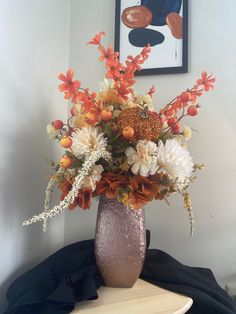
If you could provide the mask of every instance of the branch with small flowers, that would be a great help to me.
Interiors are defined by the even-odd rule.
[[[182,193],[183,198],[184,202],[184,208],[186,208],[188,212],[190,224],[190,237],[192,237],[194,232],[194,221],[192,209],[192,203],[190,195],[185,189]]]
[[[54,183],[54,179],[51,180],[48,185],[47,192],[46,190],[45,208],[43,212],[23,222],[23,225],[29,225],[40,221],[44,221],[44,232],[46,229],[46,223],[48,218],[51,218],[61,213],[64,209],[69,207],[69,205],[73,203],[83,183],[85,178],[89,173],[96,162],[101,158],[103,158],[108,161],[110,158],[110,154],[104,150],[94,151],[85,163],[84,163],[82,168],[75,180],[71,190],[65,198],[60,203],[49,210],[48,208],[50,203],[51,193],[51,188]]]
[[[77,207],[84,209],[90,208],[92,198],[99,196],[114,198],[134,210],[138,210],[154,200],[162,200],[169,204],[168,198],[177,191],[184,197],[184,207],[188,210],[190,223],[190,234],[193,234],[194,224],[191,200],[187,188],[194,180],[193,172],[202,168],[202,164],[194,164],[186,143],[192,137],[192,129],[186,125],[181,125],[183,118],[196,116],[200,108],[198,101],[199,97],[213,88],[216,79],[204,71],[193,87],[187,89],[175,97],[158,111],[153,110],[155,88],[153,84],[147,93],[139,95],[135,89],[135,72],[139,71],[151,52],[150,46],[143,47],[137,56],[128,56],[123,65],[119,59],[119,53],[113,50],[112,46],[105,48],[101,42],[105,32],[100,32],[87,43],[97,47],[100,55],[99,60],[105,64],[105,76],[98,92],[91,91],[88,87],[83,87],[79,80],[74,79],[74,72],[71,68],[65,74],[61,73],[58,77],[62,82],[59,86],[59,90],[64,93],[65,100],[70,101],[72,105],[66,124],[59,120],[52,121],[47,127],[47,132],[50,138],[59,140],[60,145],[65,150],[59,162],[55,168],[56,173],[48,184],[43,212],[25,221],[24,226],[39,221],[44,221],[44,229],[46,229],[47,220],[62,212],[66,208],[73,210]],[[60,203],[50,210],[50,202],[52,190],[56,184],[61,192]]]

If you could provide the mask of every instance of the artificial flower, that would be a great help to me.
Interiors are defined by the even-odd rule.
[[[78,206],[83,209],[89,209],[91,207],[92,195],[92,190],[89,188],[81,188],[83,189],[79,190],[78,197],[77,196],[78,202]]]
[[[106,32],[99,32],[99,33],[95,35],[95,37],[91,39],[92,40],[87,43],[87,44],[100,45],[101,43],[101,39],[103,35],[104,37],[105,33]]]
[[[87,209],[90,208],[91,204],[92,196],[92,191],[90,187],[83,187],[83,188],[78,190],[77,195],[74,200],[70,205],[69,203],[68,209],[71,210],[75,209],[78,206],[83,209]],[[62,202],[71,190],[72,189],[74,180],[66,180],[64,179],[59,186],[59,189],[60,187],[62,193],[61,196],[61,197]]]
[[[47,125],[46,130],[48,135],[50,139],[53,139],[57,138],[58,135],[60,131],[57,129],[56,130],[52,123],[51,123]]]
[[[151,110],[153,109],[152,98],[149,94],[145,94],[147,95],[140,95],[136,97],[135,98],[135,102],[136,102],[142,107],[144,107],[146,105],[150,111]]]
[[[69,69],[66,74],[60,73],[57,77],[65,83],[60,84],[59,86],[59,90],[62,92],[64,92],[64,98],[67,99],[71,99],[72,97],[72,102],[75,103],[76,103],[77,100],[78,90],[81,84],[80,81],[76,80],[73,81],[74,71],[71,69]]]
[[[113,111],[113,116],[114,118],[118,118],[121,112],[122,111],[117,109]]]
[[[192,135],[192,131],[190,127],[185,125],[183,131],[183,136],[184,140],[188,141],[191,137]]]
[[[119,191],[119,190],[118,188],[117,195],[117,200],[122,203],[126,205],[127,206],[129,206],[130,199],[129,201],[129,195],[128,191]]]
[[[99,84],[100,92],[105,92],[114,87],[114,81],[108,79],[104,77],[104,79],[101,83],[100,81]]]
[[[71,180],[64,179],[60,184],[59,187],[62,193],[60,198],[62,202],[71,190],[73,185],[74,180],[73,179]],[[78,197],[75,197],[73,203],[69,204],[68,209],[71,210],[75,209],[78,205]]]
[[[73,143],[71,147],[71,149],[73,153],[76,157],[80,159],[84,157],[88,158],[91,153],[95,151],[103,150],[105,149],[107,145],[107,141],[105,137],[104,138],[104,133],[100,131],[101,130],[97,127],[83,127],[82,129],[78,129],[74,132],[72,133],[72,137]]]
[[[169,139],[171,140],[167,140],[165,144],[161,141],[159,141],[157,149],[157,158],[158,162],[159,172],[163,172],[168,174],[175,182],[176,180],[175,187],[181,190],[185,187],[189,180],[193,171],[194,164],[192,158],[189,153],[187,149],[182,147],[180,143],[174,139]]]
[[[85,114],[83,114],[80,112],[78,113],[77,111],[73,119],[73,122],[76,128],[80,128],[80,129],[84,127],[89,127],[89,123],[87,122],[87,118]]]
[[[135,103],[134,98],[133,100],[133,96],[131,99],[127,100],[128,101],[124,103],[122,107],[122,109],[131,108],[133,108],[139,106],[139,104]]]
[[[129,206],[135,209],[139,209],[141,208],[150,201],[158,194],[158,190],[157,185],[154,181],[139,175],[130,178],[129,188],[130,188],[128,203],[129,201]]]
[[[85,117],[85,119],[86,123],[92,126],[96,125],[100,120],[100,114],[103,108],[102,109],[102,105],[101,101],[96,102],[94,99],[90,99],[83,102],[81,106],[81,112]]]
[[[124,101],[119,95],[117,90],[113,88],[111,89],[106,90],[108,91],[103,91],[98,94],[98,97],[103,103],[111,105],[119,104],[123,104],[124,102]]]
[[[100,58],[98,59],[101,61],[107,60],[105,61],[110,62],[110,60],[115,60],[117,59],[119,54],[118,52],[114,52],[113,48],[111,47],[113,46],[109,46],[106,50],[102,45],[100,45],[99,50],[101,54]]]
[[[109,198],[115,198],[117,195],[117,189],[121,187],[127,186],[129,181],[128,182],[128,178],[125,176],[110,172],[102,174],[102,179],[98,182],[97,183],[96,188],[94,192],[94,195],[104,195]]]
[[[101,175],[104,170],[103,166],[101,165],[94,165],[94,166],[90,175],[86,176],[85,176],[83,184],[83,188],[89,188],[93,191],[94,191],[96,187],[96,183],[101,180]]]
[[[204,91],[209,91],[209,90],[214,88],[215,78],[211,76],[213,75],[209,75],[204,71],[203,70],[201,77],[202,78],[197,80],[197,85],[201,85]]]
[[[107,49],[100,43],[104,32],[100,32],[88,43],[97,46],[100,54],[99,60],[104,62],[106,70],[104,82],[100,84],[99,94],[85,87],[81,87],[80,81],[73,79],[74,73],[72,69],[68,70],[66,74],[60,74],[59,79],[63,81],[58,88],[65,94],[64,99],[71,99],[73,107],[70,111],[70,115],[65,123],[57,120],[47,126],[47,132],[52,139],[57,138],[62,147],[66,148],[66,152],[55,167],[56,173],[48,183],[43,212],[27,220],[23,224],[28,225],[42,220],[45,231],[47,219],[55,216],[67,208],[72,209],[78,206],[85,209],[90,207],[92,197],[103,195],[109,198],[114,198],[128,206],[134,209],[138,209],[154,199],[167,200],[170,194],[178,191],[184,196],[185,206],[189,213],[191,228],[192,233],[193,223],[191,205],[187,190],[188,185],[193,179],[192,172],[203,167],[200,165],[194,165],[191,157],[188,151],[184,146],[191,135],[191,129],[185,125],[181,133],[181,120],[187,116],[195,116],[198,112],[200,106],[196,99],[212,88],[216,79],[204,72],[192,88],[186,89],[157,112],[152,109],[152,97],[155,90],[153,85],[145,95],[138,95],[134,88],[135,80],[135,72],[141,70],[142,65],[148,57],[151,49],[148,44],[137,56],[128,56],[124,64],[119,61],[119,54],[110,45]],[[57,182],[61,191],[61,202],[50,209],[50,203],[53,187]]]
[[[152,85],[148,92],[148,93],[150,96],[151,98],[155,92],[155,87],[156,86]]]
[[[157,170],[157,158],[156,153],[157,149],[157,145],[153,142],[145,140],[139,140],[135,150],[133,147],[128,147],[125,152],[125,153],[127,157],[127,163],[132,166],[131,167],[131,171],[135,174],[139,174],[142,176],[146,177],[149,175],[153,175]]]

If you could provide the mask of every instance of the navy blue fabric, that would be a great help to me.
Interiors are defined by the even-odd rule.
[[[94,252],[94,240],[88,240],[72,244],[63,248],[15,280],[7,291],[8,307],[6,314],[61,314],[70,313],[73,309],[76,302],[80,302],[86,300],[97,299],[97,290],[102,284],[102,280],[98,272],[95,261]]]
[[[190,267],[182,264],[166,253],[160,250],[150,249],[147,252],[144,266],[140,277],[145,280],[168,290],[182,294],[190,297],[194,300],[193,305],[188,313],[194,314],[203,313],[201,314],[214,313],[231,314],[236,313],[236,304],[233,300],[218,284],[211,270],[197,267]]]
[[[103,283],[95,262],[94,249],[94,240],[88,240],[72,244],[63,248],[15,280],[9,288],[7,293],[8,305],[8,309],[4,314],[68,314],[74,309],[75,303],[98,298],[97,291]],[[148,249],[143,269],[140,278],[167,289],[191,297],[194,301],[192,308],[188,313],[197,314],[211,313],[228,314],[236,313],[236,304],[217,283],[212,272],[208,269],[189,267],[182,264],[166,253],[159,250]],[[147,233],[148,245],[150,240],[150,232]]]

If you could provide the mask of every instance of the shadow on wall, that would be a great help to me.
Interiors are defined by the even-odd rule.
[[[0,219],[0,234],[1,256],[0,281],[1,279],[0,292],[0,310],[1,314],[5,310],[6,304],[5,292],[14,279],[21,274],[40,261],[50,253],[50,241],[48,233],[43,233],[41,224],[27,227],[22,226],[23,220],[40,211],[43,203],[45,186],[47,179],[49,167],[45,160],[47,156],[52,156],[52,149],[50,144],[46,137],[42,136],[44,131],[42,127],[48,123],[49,112],[46,105],[47,101],[40,96],[32,106],[34,108],[27,108],[19,104],[19,108],[13,108],[14,114],[19,120],[9,122],[9,119],[4,122],[5,128],[1,136],[7,139],[1,143],[1,147],[4,147],[3,160],[0,166],[0,198],[1,202]],[[14,97],[16,98],[12,104],[16,104],[26,96],[21,97],[16,92]]]

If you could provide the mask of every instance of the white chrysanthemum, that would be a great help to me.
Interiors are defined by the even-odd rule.
[[[94,191],[96,187],[96,182],[100,181],[102,176],[101,177],[101,173],[105,170],[104,169],[102,165],[95,165],[93,168],[91,175],[85,176],[84,181],[82,187],[88,187],[92,189],[92,191]]]
[[[52,124],[51,122],[48,126],[47,124],[46,130],[48,135],[50,139],[55,139],[59,133],[59,130],[55,129],[53,125]]]
[[[136,146],[136,151],[133,147],[128,147],[125,152],[125,153],[127,157],[127,161],[129,165],[132,165],[131,170],[134,174],[138,174],[138,173],[142,176],[147,177],[148,175],[152,175],[156,173],[157,169],[157,156],[156,154],[157,150],[157,146],[154,142],[145,140],[140,140]]]
[[[106,138],[104,137],[104,133],[100,131],[98,127],[84,127],[81,129],[79,129],[72,134],[72,139],[73,143],[71,147],[73,154],[78,158],[84,158],[82,157],[88,158],[92,152],[97,151],[103,149],[103,150],[106,148],[107,142]]]
[[[176,180],[176,188],[182,190],[187,183],[189,183],[189,179],[192,173],[194,164],[192,158],[189,153],[187,149],[182,147],[180,143],[174,139],[166,140],[165,146],[161,140],[158,145],[157,152],[158,166],[160,167],[160,171],[167,173],[173,180]]]
[[[109,80],[106,78],[104,78],[103,82],[99,82],[99,86],[100,92],[104,92],[109,90],[110,89],[114,87],[114,81],[110,80]]]

